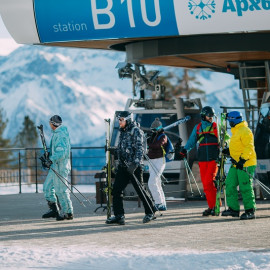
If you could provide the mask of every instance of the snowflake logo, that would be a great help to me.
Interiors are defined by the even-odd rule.
[[[209,19],[213,16],[210,14],[215,13],[215,9],[216,5],[215,0],[189,0],[188,5],[189,10],[192,15],[195,14],[195,17],[196,19],[205,20]]]

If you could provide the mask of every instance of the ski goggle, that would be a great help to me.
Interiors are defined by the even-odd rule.
[[[51,120],[48,122],[50,123],[54,126],[58,127],[63,123],[58,123]]]
[[[151,128],[152,131],[155,132],[161,129],[162,129],[162,125],[159,126],[155,128]]]
[[[125,121],[133,119],[132,118],[131,114],[126,117],[119,116],[116,118],[120,121]]]

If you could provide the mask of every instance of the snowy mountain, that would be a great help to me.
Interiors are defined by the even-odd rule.
[[[233,107],[243,107],[243,101],[242,92],[239,88],[239,84],[236,80],[231,84],[221,89],[208,94],[206,96],[207,106],[208,104],[215,108],[216,113],[224,111],[220,108],[220,106]]]
[[[6,113],[9,123],[4,135],[12,139],[21,128],[24,116],[28,115],[37,125],[44,124],[45,134],[50,135],[48,123],[50,116],[57,114],[61,115],[70,132],[72,145],[104,145],[104,135],[105,129],[104,118],[112,118],[114,111],[123,109],[127,98],[132,96],[130,79],[120,80],[116,68],[117,63],[125,60],[125,53],[101,51],[85,49],[63,48],[35,46],[22,46],[7,56],[0,57],[0,74],[1,78],[0,91],[0,105]],[[214,106],[217,111],[221,105],[232,106],[242,106],[242,98],[237,81],[230,75],[201,70],[199,78],[202,84],[201,88],[207,92],[206,99],[202,104]],[[167,69],[161,66],[162,76]]]
[[[121,81],[118,77],[117,71],[115,67],[118,61],[124,61],[125,55],[120,53],[112,53],[73,49],[67,49],[27,46],[22,46],[6,57],[3,57],[0,61],[1,87],[0,85],[0,105],[6,112],[9,124],[5,135],[12,138],[21,126],[25,115],[29,115],[32,120],[37,124],[43,123],[44,127],[48,127],[44,132],[49,133],[48,121],[51,115],[57,114],[61,115],[70,132],[73,146],[93,142],[104,134],[104,118],[112,117],[113,112],[117,109],[123,109],[127,98],[131,93],[130,89],[131,83],[129,80]]]

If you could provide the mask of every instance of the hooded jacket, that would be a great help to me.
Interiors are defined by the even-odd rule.
[[[152,134],[151,138],[148,139],[148,148],[149,146],[148,157],[151,159],[155,159],[160,158],[164,156],[164,152],[167,144],[167,137],[163,131],[160,132]],[[164,134],[163,136],[161,135]]]
[[[254,166],[257,164],[255,148],[254,147],[254,140],[253,135],[251,131],[248,127],[248,125],[246,121],[244,121],[231,128],[232,135],[229,146],[230,154],[232,158],[238,162],[240,158],[247,160],[244,165],[244,167]]]
[[[68,131],[66,127],[61,125],[53,131],[53,134],[50,143],[50,159],[53,163],[53,165],[52,166],[60,171],[65,170],[69,170],[71,169],[70,160],[70,148],[71,150],[69,135]]]
[[[120,128],[120,134],[117,151],[117,155],[119,159],[119,164],[123,166],[126,166],[125,162],[129,165],[132,163],[136,163],[138,165],[143,164],[143,157],[144,153],[143,142],[143,132],[137,124],[136,122],[129,122],[124,129]]]

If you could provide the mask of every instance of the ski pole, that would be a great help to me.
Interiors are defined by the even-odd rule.
[[[166,183],[170,183],[169,182],[162,173],[158,173],[157,169],[153,164],[150,159],[147,155],[148,154],[144,154],[144,155],[146,159],[149,163],[153,170],[155,171],[156,175],[162,177],[164,179]]]
[[[188,168],[191,175],[197,188],[200,195],[202,198],[202,195],[199,188],[197,184],[197,182],[195,178],[189,165],[186,159],[187,158],[184,158],[184,162],[187,169]]]
[[[189,176],[189,172],[186,165],[185,161],[184,159],[185,167],[186,171],[189,183],[191,192],[191,196],[193,197],[194,195],[191,183],[191,181]]]
[[[248,171],[244,170],[242,171],[245,171],[249,176],[250,177],[256,182],[269,194],[270,194],[270,188],[263,183],[258,179],[250,174]]]
[[[56,172],[53,168],[50,168],[56,175],[60,180],[69,190],[79,202],[82,206],[86,207],[82,201],[75,195],[69,187],[61,178],[62,176]],[[66,180],[65,177],[64,179]]]
[[[270,194],[270,188],[268,187],[264,184],[258,179],[250,174],[248,171],[243,169],[243,171],[247,173],[249,177],[253,179],[255,181],[269,194]],[[231,156],[231,160],[232,164],[236,165],[237,164],[236,160],[234,160]]]
[[[135,175],[134,172],[132,175],[136,182],[138,187],[140,190],[147,204],[153,215],[155,215],[154,211],[153,210],[154,207],[156,208],[159,213],[161,217],[162,215],[159,210],[160,209],[157,209],[154,204],[154,202],[149,193],[144,189],[143,189],[142,185]],[[146,194],[148,194],[149,198],[152,203],[152,207],[151,207],[149,202],[147,198],[146,199]],[[125,164],[128,169],[128,165],[126,161],[124,161]]]
[[[72,184],[65,178],[61,175],[55,170],[52,168],[51,168],[56,175],[61,179],[61,178],[65,181],[70,185]],[[73,188],[75,188],[75,189],[85,200],[89,202],[90,205],[92,205],[92,203],[78,190],[74,185]],[[71,191],[75,197],[76,197],[72,191]]]

